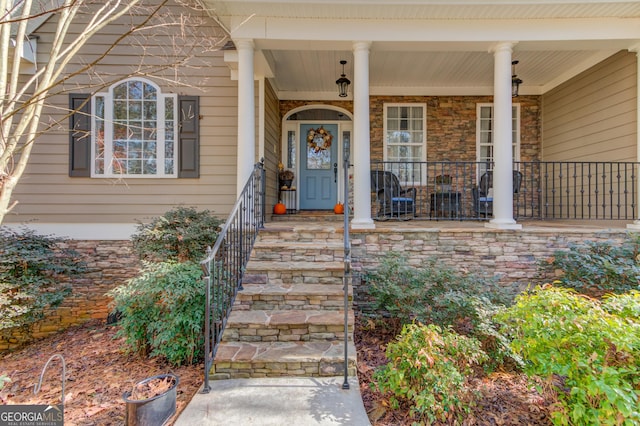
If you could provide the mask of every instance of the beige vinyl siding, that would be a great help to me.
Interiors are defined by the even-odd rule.
[[[637,162],[637,100],[637,60],[635,54],[623,51],[612,56],[542,96],[542,142],[542,160],[547,161],[586,162]],[[609,168],[598,168],[593,164],[555,166],[546,170],[543,190],[556,206],[562,205],[569,211],[575,208],[599,214],[616,213],[619,200],[629,196],[634,187],[633,176],[638,174],[636,168],[616,169],[611,174]],[[586,194],[582,205],[582,193]],[[626,214],[632,216],[630,209]]]
[[[85,84],[99,81],[94,73],[83,73],[64,84],[67,92],[50,98],[50,105],[43,114],[43,123],[60,122],[54,129],[38,139],[26,171],[12,198],[19,203],[7,218],[6,223],[33,221],[40,223],[130,223],[161,215],[174,206],[183,205],[212,210],[217,215],[223,217],[230,211],[236,199],[237,129],[237,83],[230,78],[230,70],[224,62],[222,51],[196,50],[188,67],[151,72],[146,77],[160,86],[163,92],[199,96],[200,108],[200,177],[196,179],[144,178],[111,179],[107,178],[72,178],[68,176],[69,161],[68,156],[69,149],[68,120],[62,115],[68,104],[68,93],[92,93],[103,88],[88,88]],[[137,68],[142,58],[139,48],[126,44],[117,48],[97,69],[110,85],[123,77],[122,73]],[[120,27],[114,25],[109,30],[93,39],[78,56],[78,62],[71,65],[70,69],[76,69],[105,49],[115,37],[122,34]],[[39,28],[39,64],[44,63],[44,55],[52,39],[56,23],[55,17]],[[171,54],[177,41],[167,35],[147,39],[147,52]],[[200,38],[221,32],[212,20],[201,12],[201,23],[196,26]],[[144,58],[145,65],[162,63],[159,58]],[[168,83],[177,76],[181,84]],[[189,15],[199,14],[190,9]],[[180,6],[172,5],[173,11]],[[173,29],[179,34],[180,28]]]
[[[279,101],[276,94],[268,80],[265,81],[265,153],[264,151],[266,174],[266,186],[267,198],[266,202],[267,216],[268,218],[273,205],[277,204],[278,192],[277,166],[281,157],[281,119],[279,109]]]
[[[616,54],[542,96],[542,122],[543,160],[548,161],[636,161],[636,98],[637,94],[636,63],[636,55],[625,51]]]

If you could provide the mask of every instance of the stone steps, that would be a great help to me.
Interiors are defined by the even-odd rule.
[[[331,341],[344,340],[344,311],[328,310],[234,310],[229,317],[223,337],[223,341],[250,342],[268,342],[277,341],[281,342],[300,341]],[[354,320],[353,311],[349,311],[348,316],[348,339],[352,336]]]
[[[236,297],[232,312],[227,322],[221,345],[217,351],[212,369],[214,379],[291,376],[333,376],[342,374],[344,366],[344,346],[348,346],[348,367],[351,375],[355,374],[356,353],[353,341],[354,314],[352,308],[352,288],[347,286],[348,326],[345,344],[344,319],[344,256],[342,227],[339,223],[315,222],[311,219],[306,222],[291,222],[269,223],[259,234],[243,276],[243,288]]]
[[[253,309],[262,310],[316,309],[339,310],[344,307],[344,298],[343,285],[317,284],[303,284],[275,285],[274,284],[244,284],[244,289],[238,293],[233,310],[249,310]],[[349,287],[348,296],[349,307],[352,301],[352,293]]]
[[[212,379],[248,378],[294,376],[316,377],[323,376],[340,376],[344,370],[344,341],[329,342],[325,341],[314,341],[312,342],[222,342],[216,355],[216,359],[212,372]],[[353,341],[347,342],[348,372],[352,377],[356,374],[356,350]]]
[[[342,261],[344,254],[343,242],[329,241],[305,241],[285,242],[275,239],[273,240],[261,240],[254,245],[254,250],[252,260],[257,261],[307,262],[323,262]]]
[[[243,280],[243,284],[264,284],[269,283],[274,285],[293,284],[329,284],[336,285],[342,283],[344,272],[344,263],[340,261],[320,262],[298,261],[259,261],[249,260]]]

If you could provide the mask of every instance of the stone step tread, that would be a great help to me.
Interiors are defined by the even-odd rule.
[[[300,324],[319,325],[340,325],[344,324],[344,311],[336,310],[272,310],[268,311],[262,310],[234,310],[229,317],[227,325],[230,329],[243,324],[260,325],[266,327],[276,327],[280,325],[296,325]],[[351,328],[354,323],[354,315],[352,309],[348,313],[348,322]]]
[[[260,261],[250,260],[247,265],[246,269],[247,273],[251,273],[255,271],[335,271],[344,270],[344,262],[340,261],[282,261],[272,260]]]
[[[327,240],[311,241],[288,241],[277,238],[270,239],[264,238],[255,242],[254,249],[283,248],[291,250],[301,249],[304,250],[325,250],[329,249],[338,251],[339,250],[344,250],[344,243],[339,240],[333,240],[325,241]]]
[[[238,293],[237,297],[241,299],[251,297],[255,295],[272,295],[277,296],[281,295],[285,296],[289,295],[294,296],[343,296],[343,285],[331,284],[250,284],[243,284],[243,290]],[[348,295],[352,295],[352,287],[348,285]]]
[[[274,222],[266,223],[264,227],[260,232],[262,233],[284,232],[329,232],[331,233],[336,232],[343,233],[343,224],[341,223],[326,221],[328,222],[321,222],[311,223],[307,222],[289,222],[285,223],[279,222]]]
[[[311,341],[301,342],[221,342],[215,357],[215,363],[230,362],[244,362],[277,363],[288,362],[294,363],[307,362],[317,362],[323,360],[332,360],[339,361],[344,360],[344,341]],[[356,349],[353,341],[347,341],[347,353],[350,360],[356,360]]]

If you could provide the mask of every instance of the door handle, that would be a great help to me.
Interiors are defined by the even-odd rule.
[[[337,183],[337,176],[338,170],[337,163],[334,163],[334,183]]]

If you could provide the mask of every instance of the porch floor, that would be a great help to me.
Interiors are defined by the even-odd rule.
[[[425,220],[421,219],[401,220],[391,219],[383,221],[374,220],[375,230],[366,230],[370,232],[383,232],[387,230],[413,229],[417,230],[458,229],[469,229],[495,231],[495,229],[484,226],[490,221],[482,220]],[[566,230],[583,230],[593,232],[609,230],[626,230],[628,225],[633,222],[622,220],[582,220],[570,219],[538,220],[527,219],[515,221],[527,230],[541,229],[547,231],[551,229]],[[316,224],[320,222],[330,222],[339,227],[343,224],[344,218],[343,214],[336,214],[331,211],[300,211],[294,214],[272,215],[267,219],[267,224],[300,222]]]

